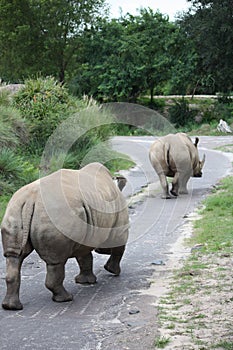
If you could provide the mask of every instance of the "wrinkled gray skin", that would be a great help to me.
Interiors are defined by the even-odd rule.
[[[6,278],[7,292],[2,304],[3,309],[14,310],[19,310],[23,308],[19,298],[20,280],[20,270],[24,259],[35,249],[39,255],[46,263],[47,271],[45,285],[53,293],[52,300],[59,302],[72,301],[72,295],[64,289],[63,282],[65,275],[64,270],[67,259],[75,257],[79,265],[80,272],[75,278],[75,283],[96,283],[96,277],[93,273],[93,263],[92,250],[96,249],[98,253],[111,255],[104,267],[108,271],[116,275],[120,275],[120,263],[128,236],[128,212],[124,197],[114,182],[108,170],[101,163],[92,163],[79,170],[71,170],[63,169],[23,187],[15,193],[8,204],[1,228],[3,248],[6,259]],[[120,187],[123,188],[124,178],[119,178]]]
[[[152,165],[159,177],[163,192],[162,198],[166,199],[171,198],[169,191],[169,186],[167,181],[167,177],[173,177],[171,193],[174,197],[180,194],[187,194],[187,184],[190,177],[202,177],[202,170],[205,160],[205,154],[202,161],[199,160],[197,145],[200,140],[196,137],[194,145],[191,140],[185,133],[178,133],[176,134],[169,134],[158,139],[151,145],[149,152],[149,157]]]

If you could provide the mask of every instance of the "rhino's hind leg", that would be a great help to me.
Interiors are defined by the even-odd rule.
[[[7,310],[19,310],[23,309],[23,307],[19,299],[20,277],[20,271],[22,263],[22,258],[16,257],[11,257],[11,256],[6,258],[6,278],[7,292],[5,297],[2,303],[2,307]]]
[[[170,199],[171,197],[169,193],[169,187],[166,176],[162,173],[163,174],[158,174],[160,181],[163,191],[163,193],[161,197],[163,199]]]
[[[172,182],[172,186],[171,193],[173,196],[177,197],[179,193],[179,173],[177,172],[174,177]]]
[[[45,284],[48,289],[53,293],[53,298],[52,296],[53,301],[60,302],[72,301],[74,299],[73,298],[72,294],[68,293],[65,289],[63,285],[64,278],[65,276],[65,272],[64,267],[65,263],[53,264],[48,264],[47,262],[47,272]]]
[[[120,262],[122,258],[125,248],[125,246],[122,246],[113,248],[112,249],[111,255],[104,267],[107,271],[116,275],[119,275],[121,271],[120,266]]]
[[[96,277],[93,272],[93,257],[91,251],[90,253],[84,256],[80,257],[76,257],[76,259],[79,265],[80,269],[80,273],[75,278],[75,282],[78,283],[83,284],[87,283],[92,284],[96,283]]]

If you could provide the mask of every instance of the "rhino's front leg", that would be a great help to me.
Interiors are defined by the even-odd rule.
[[[52,299],[57,302],[62,302],[71,301],[73,300],[73,296],[64,289],[63,283],[65,275],[65,263],[53,264],[51,264],[47,263],[47,272],[45,284],[48,289],[53,293],[53,295]]]
[[[6,278],[7,292],[5,297],[2,303],[2,307],[5,309],[10,310],[19,310],[23,309],[23,307],[19,299],[19,294],[21,275],[20,271],[22,263],[22,258],[20,257],[11,257],[11,256],[6,258]]]
[[[104,267],[107,271],[116,275],[119,275],[121,271],[120,266],[120,262],[122,258],[125,248],[125,246],[119,246],[121,247],[116,247],[111,249],[111,255]]]
[[[96,283],[96,277],[93,272],[93,256],[91,252],[84,256],[77,256],[76,259],[79,265],[80,269],[80,273],[75,278],[75,282],[78,283],[83,284],[87,283],[92,284]]]

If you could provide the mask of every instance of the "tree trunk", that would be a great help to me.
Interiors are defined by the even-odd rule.
[[[153,86],[150,90],[150,103],[153,104],[153,98],[154,90]]]
[[[63,67],[61,67],[59,74],[59,81],[63,84],[64,84],[65,78],[65,71]]]

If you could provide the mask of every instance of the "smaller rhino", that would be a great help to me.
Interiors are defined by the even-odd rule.
[[[175,134],[169,134],[158,139],[151,145],[149,152],[150,161],[152,165],[159,177],[163,192],[162,198],[167,199],[171,198],[168,183],[166,177],[173,177],[171,193],[174,197],[180,194],[187,194],[187,184],[191,176],[192,177],[202,177],[202,170],[205,160],[205,154],[203,157],[202,161],[200,161],[198,153],[197,145],[199,141],[198,137],[195,138],[195,143],[193,144],[192,140],[184,133],[179,133]]]

